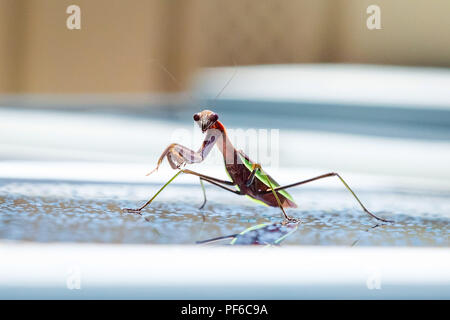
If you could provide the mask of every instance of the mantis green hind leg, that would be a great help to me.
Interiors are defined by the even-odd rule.
[[[343,184],[346,188],[353,196],[356,199],[363,211],[372,217],[380,221],[384,222],[388,222],[392,223],[394,221],[390,220],[387,220],[379,217],[370,212],[363,204],[354,192],[341,176],[337,173],[333,172],[325,174],[316,177],[298,182],[291,184],[274,188],[266,190],[265,193],[269,193],[273,191],[283,190],[289,188],[290,188],[304,184],[321,179],[335,176],[339,178],[339,179]]]

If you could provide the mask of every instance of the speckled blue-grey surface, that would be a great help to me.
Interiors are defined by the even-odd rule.
[[[153,244],[193,244],[197,241],[239,233],[256,224],[278,222],[281,218],[280,210],[254,204],[243,197],[238,197],[212,187],[207,188],[209,201],[203,210],[198,209],[202,195],[198,185],[173,184],[162,193],[153,204],[144,211],[142,216],[121,212],[122,207],[135,207],[158,189],[159,184],[98,183],[3,179],[0,183],[0,239],[48,242],[144,243]],[[393,219],[395,223],[376,226],[377,221],[364,214],[345,190],[318,188],[305,188],[291,191],[300,208],[289,210],[289,214],[303,220],[297,230],[284,239],[281,245],[406,246],[449,246],[450,196],[444,192],[427,192],[400,190],[362,189],[359,193],[369,208],[382,217]]]

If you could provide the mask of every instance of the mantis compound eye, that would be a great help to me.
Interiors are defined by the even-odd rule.
[[[198,114],[194,114],[193,118],[195,122],[196,121],[199,121],[200,120],[200,116]]]

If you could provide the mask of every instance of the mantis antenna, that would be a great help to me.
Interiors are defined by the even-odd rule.
[[[235,67],[233,74],[231,77],[220,91],[216,96],[213,101],[216,101],[220,96],[229,84],[230,84],[237,72],[237,66],[235,60],[232,58],[233,63]]]
[[[158,67],[166,73],[177,86],[181,89],[182,89],[182,85],[181,84],[171,72],[162,64],[158,61],[154,59],[151,59],[150,62],[153,63],[157,64]],[[235,69],[233,74],[231,77],[219,92],[216,96],[213,101],[216,101],[220,96],[229,84],[230,84],[237,72],[237,67],[236,63],[234,59],[232,59]],[[188,93],[189,97],[190,97],[191,101],[195,103],[196,101],[192,95]]]
[[[158,67],[167,74],[176,85],[181,89],[183,88],[181,84],[171,72],[162,64],[156,60],[155,59],[151,59],[150,62],[153,63],[157,64]],[[189,93],[188,94],[191,100],[194,104],[196,103],[196,99]]]

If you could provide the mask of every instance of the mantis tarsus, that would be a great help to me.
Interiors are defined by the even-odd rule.
[[[366,213],[377,220],[385,222],[393,222],[374,215],[368,210],[345,181],[338,173],[332,172],[287,185],[281,186],[256,163],[250,160],[244,152],[236,150],[230,141],[224,126],[220,121],[217,114],[209,110],[204,110],[193,115],[194,120],[205,134],[205,138],[200,148],[197,152],[179,144],[174,143],[169,145],[160,156],[156,167],[148,175],[158,170],[165,157],[172,168],[179,170],[154,196],[141,207],[134,209],[123,209],[132,213],[139,213],[155,199],[157,195],[181,173],[193,175],[199,177],[204,197],[200,210],[207,203],[206,194],[203,182],[207,182],[237,195],[245,195],[266,205],[280,208],[286,221],[294,222],[298,220],[288,216],[284,208],[294,208],[298,207],[286,189],[294,187],[329,177],[337,177],[353,196]],[[184,168],[185,164],[201,163],[207,156],[215,144],[223,155],[225,167],[231,181],[215,178]]]

